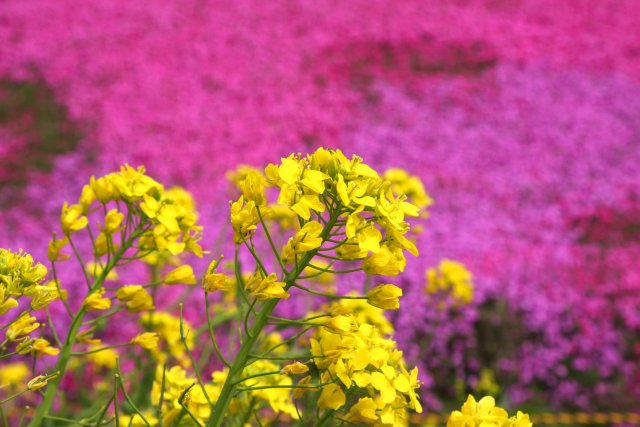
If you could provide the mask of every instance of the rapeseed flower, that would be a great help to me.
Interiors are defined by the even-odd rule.
[[[396,310],[400,308],[399,298],[403,293],[401,288],[391,284],[380,284],[367,293],[367,302],[372,306],[388,310]]]

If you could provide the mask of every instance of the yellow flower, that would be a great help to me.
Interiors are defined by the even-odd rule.
[[[93,190],[90,185],[84,185],[82,189],[80,198],[78,203],[82,208],[83,214],[87,214],[91,205],[95,200],[96,196]]]
[[[16,299],[12,298],[6,298],[5,296],[5,292],[4,287],[0,286],[0,316],[5,314],[10,310],[18,306],[19,305]]]
[[[350,316],[339,315],[332,317],[323,323],[324,327],[333,333],[342,335],[347,334],[353,331],[354,327],[354,319]]]
[[[400,308],[399,299],[403,293],[401,288],[391,284],[381,284],[369,291],[367,295],[367,302],[372,306],[388,310],[396,310]]]
[[[33,310],[39,310],[48,306],[52,302],[59,299],[66,299],[67,294],[66,291],[59,289],[53,280],[44,285],[39,285],[33,286],[27,289],[24,294],[32,299],[30,305]]]
[[[134,313],[155,309],[153,299],[141,285],[126,285],[116,291],[116,298],[121,301],[126,303],[127,311]]]
[[[462,263],[444,258],[440,263],[437,268],[429,268],[426,273],[426,278],[427,284],[425,289],[427,293],[435,293],[442,292],[449,293],[453,299],[466,305],[472,301],[474,289],[473,284],[473,275]]]
[[[85,305],[88,310],[108,310],[111,306],[111,300],[108,298],[103,298],[105,290],[101,288],[87,296],[84,300],[83,305]]]
[[[241,243],[249,238],[255,231],[260,220],[256,208],[255,201],[248,201],[245,206],[243,195],[239,199],[231,204],[230,215],[231,222],[234,232],[234,242],[237,244]]]
[[[61,218],[60,216],[62,230],[67,236],[83,229],[88,226],[88,218],[83,215],[83,210],[82,206],[78,205],[72,205],[70,206],[65,202],[62,209]]]
[[[89,185],[94,195],[98,200],[99,202],[104,204],[117,197],[117,191],[111,182],[108,176],[103,177],[96,179],[92,176],[90,179],[90,183]],[[86,201],[83,204],[81,200],[81,204],[85,205]],[[90,199],[90,196],[87,198]],[[84,194],[84,188],[83,191]]]
[[[168,273],[162,282],[169,285],[180,284],[192,285],[196,284],[196,279],[192,267],[188,265],[181,265]]]
[[[111,348],[100,347],[95,344],[89,347],[88,350],[90,353],[86,354],[87,359],[91,361],[95,365],[98,367],[104,367],[110,369],[116,368],[116,361],[119,356],[117,352]],[[94,351],[99,350],[101,351]]]
[[[357,238],[353,237],[345,240],[336,250],[336,256],[342,260],[352,260],[361,259],[367,256],[368,252],[361,249]]]
[[[300,164],[293,154],[286,158],[281,158],[281,165],[278,169],[278,175],[287,185],[292,185],[298,181],[300,177],[302,172]]]
[[[54,356],[59,354],[60,350],[56,348],[51,346],[48,340],[40,338],[37,338],[32,345],[33,350],[38,354],[49,355]]]
[[[473,396],[469,395],[466,401],[462,406],[461,410],[452,412],[447,423],[447,427],[504,427],[531,427],[532,425],[529,419],[528,415],[520,412],[514,417],[509,418],[507,412],[503,409],[495,406],[495,400],[489,396],[484,397],[477,402]]]
[[[27,383],[27,388],[30,390],[37,390],[46,386],[50,377],[44,375],[40,375],[35,377]]]
[[[249,166],[241,165],[234,171],[227,174],[227,178],[239,188],[245,200],[254,201],[256,205],[261,206],[265,204],[266,200],[264,192],[265,185],[267,185],[267,181],[264,175],[259,170]]]
[[[306,220],[309,220],[311,216],[311,210],[321,213],[325,211],[325,207],[316,193],[310,195],[304,195],[297,200],[296,203],[291,206],[291,209],[295,212],[302,218]]]
[[[43,281],[47,273],[46,267],[39,263],[35,263],[31,255],[20,250],[17,253],[7,249],[0,248],[0,315],[4,315],[10,310],[18,306],[18,297],[25,295],[32,295],[33,290]]]
[[[496,395],[500,390],[500,386],[496,382],[495,378],[494,371],[488,368],[482,368],[480,371],[479,379],[476,385],[475,390],[480,392],[484,392],[487,394]]]
[[[251,392],[251,398],[265,401],[275,414],[284,413],[295,419],[298,419],[296,409],[292,402],[290,390],[282,387],[290,387],[293,383],[292,379],[286,375],[266,375],[253,378],[248,383],[249,387],[259,388]],[[243,369],[243,376],[248,377],[258,375],[264,373],[271,373],[277,371],[278,366],[268,361],[262,360],[258,360]],[[265,388],[273,385],[274,388]]]
[[[141,415],[136,413],[131,415],[125,414],[119,416],[120,425],[130,427],[147,427],[147,423],[145,422]],[[143,414],[147,421],[153,426],[157,425],[159,422],[158,418],[150,411],[143,411]]]
[[[36,322],[36,317],[30,316],[28,312],[24,312],[20,317],[9,326],[6,333],[6,338],[10,341],[15,341],[22,336],[30,334],[32,332],[40,326],[40,323]]]
[[[131,340],[131,344],[136,344],[145,349],[150,350],[157,348],[159,340],[159,336],[158,333],[152,332],[145,332],[137,335]]]
[[[95,326],[92,326],[87,329],[79,331],[77,337],[77,341],[78,343],[87,344],[93,344],[91,345],[100,344],[101,340],[93,337],[93,333],[95,332]]]
[[[180,319],[167,312],[157,311],[143,313],[140,318],[141,325],[153,332],[157,332],[162,342],[165,344],[162,352],[158,349],[152,351],[152,355],[160,362],[166,360],[168,354],[174,357],[184,366],[188,366],[190,362],[185,353],[185,347],[181,341],[180,332]],[[188,334],[186,340],[189,347],[193,348],[194,342],[194,334]],[[192,326],[185,320],[183,320],[183,327],[185,331],[193,330]]]
[[[28,336],[24,336],[26,337],[22,338],[16,347],[16,353],[21,354],[28,354],[32,352],[33,348],[33,344],[35,341],[34,339]]]
[[[49,242],[48,249],[48,259],[52,262],[61,262],[66,260],[70,258],[70,254],[64,254],[60,253],[60,250],[65,247],[68,243],[68,238],[64,237],[63,239],[53,239]]]
[[[517,411],[517,413],[515,417],[511,417],[509,427],[532,427],[532,423],[528,414],[524,413],[520,411]]]
[[[400,382],[394,382],[394,384],[399,391],[408,395],[410,402],[409,407],[418,413],[422,413],[422,407],[419,401],[419,397],[415,390],[420,389],[421,383],[418,379],[418,367],[414,368],[408,373],[403,366],[401,370],[401,376],[397,378],[404,379]],[[400,384],[404,384],[401,388]]]
[[[352,423],[370,423],[374,421],[378,420],[378,415],[376,414],[377,406],[373,399],[369,397],[360,398],[357,403],[350,408],[346,416],[346,420]]]
[[[115,189],[114,193],[114,197],[120,198],[128,202],[136,201],[142,199],[144,195],[151,194],[158,194],[164,190],[163,186],[145,174],[145,168],[141,166],[135,169],[127,164],[121,167],[119,172],[108,174],[107,178]]]
[[[306,365],[299,362],[294,362],[283,367],[281,371],[282,374],[295,375],[297,375],[305,373],[309,371],[309,367]]]
[[[295,262],[295,255],[307,252],[318,248],[322,245],[323,241],[321,234],[323,230],[323,226],[319,223],[315,221],[309,221],[291,238],[289,240],[283,249],[282,254],[282,258],[285,263],[289,264]]]
[[[426,192],[422,181],[416,176],[411,175],[405,170],[398,168],[392,168],[384,172],[384,178],[388,180],[392,183],[392,188],[394,192],[404,194],[410,198],[412,203],[425,212],[425,218],[427,215],[424,209],[433,204],[433,200]]]
[[[406,264],[406,260],[400,248],[391,248],[384,243],[381,247],[379,252],[371,254],[363,262],[363,268],[366,273],[374,275],[395,276],[404,270]]]
[[[382,234],[372,223],[368,223],[360,214],[362,209],[360,208],[348,216],[345,230],[348,238],[357,241],[360,249],[365,255],[370,251],[376,254],[380,249],[380,243],[382,239]]]
[[[272,273],[263,279],[261,274],[257,272],[250,277],[246,282],[246,288],[249,293],[260,301],[265,301],[271,299],[288,299],[290,295],[284,290],[286,283],[277,281],[277,277],[275,273]]]
[[[7,387],[15,387],[22,386],[28,377],[30,372],[29,367],[23,362],[15,362],[13,363],[5,363],[0,369],[0,389]]]
[[[213,292],[217,290],[220,290],[225,292],[229,292],[233,290],[235,286],[233,281],[228,275],[221,273],[210,273],[206,274],[203,280],[203,289],[207,292]]]
[[[346,396],[341,387],[337,384],[328,384],[323,387],[320,395],[317,402],[318,407],[324,409],[331,409],[336,410],[342,407],[346,402]]]
[[[105,217],[104,232],[107,234],[112,234],[120,230],[122,223],[124,219],[124,214],[116,209],[112,209],[107,212]]]
[[[381,393],[381,399],[386,405],[394,401],[396,397],[396,389],[393,385],[389,378],[384,373],[380,372],[373,372],[371,375],[371,385]]]

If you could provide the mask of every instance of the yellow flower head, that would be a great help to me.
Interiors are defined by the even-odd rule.
[[[293,263],[297,254],[301,254],[320,247],[324,241],[320,235],[324,227],[321,224],[315,221],[309,221],[291,238],[289,240],[283,249],[282,254],[283,261],[288,264]]]
[[[124,214],[116,209],[112,209],[107,212],[105,217],[104,232],[109,235],[114,233],[120,230],[122,222],[124,221]]]
[[[232,291],[235,287],[234,281],[227,275],[223,273],[210,273],[206,274],[203,280],[203,289],[207,292],[213,292],[219,290],[224,292],[228,292]]]
[[[346,402],[346,396],[342,389],[340,385],[336,384],[328,384],[322,388],[322,391],[318,399],[317,404],[319,408],[336,410],[342,407]]]
[[[46,386],[50,377],[44,375],[40,375],[35,377],[27,383],[27,388],[32,391],[37,390]]]
[[[24,295],[32,299],[30,305],[33,310],[39,310],[48,306],[53,301],[61,299],[66,300],[67,296],[67,292],[59,288],[55,281],[51,281],[46,284],[33,286],[25,290]]]
[[[123,426],[132,427],[148,427],[147,421],[153,426],[158,425],[159,421],[153,412],[149,411],[143,411],[144,420],[141,415],[136,413],[131,415],[125,414],[119,416],[119,421]]]
[[[54,356],[59,354],[60,350],[56,348],[51,346],[48,340],[40,338],[38,338],[32,343],[32,348],[36,355],[47,355]]]
[[[143,287],[139,285],[126,285],[116,291],[116,298],[120,301],[125,302],[128,311],[134,313],[151,310],[155,308],[154,306],[153,299]]]
[[[282,374],[293,375],[297,375],[305,373],[309,371],[309,367],[306,365],[299,362],[295,362],[290,364],[283,367],[281,371]]]
[[[30,315],[26,312],[22,314],[21,313],[20,317],[9,326],[6,333],[6,339],[10,341],[16,341],[21,337],[29,334],[35,330],[40,326],[40,323],[36,322],[36,318]]]
[[[8,249],[0,248],[0,316],[5,314],[10,310],[18,306],[18,298],[24,295],[31,297],[36,293],[37,286],[43,281],[47,273],[46,267],[39,263],[35,263],[31,255],[22,251],[14,252]]]
[[[22,362],[15,362],[11,363],[4,363],[0,369],[0,389],[7,387],[17,388],[18,387],[22,387],[29,376],[30,370],[26,363]]]
[[[101,347],[97,344],[89,346],[88,351],[91,352],[86,355],[87,359],[93,363],[97,367],[103,367],[108,369],[112,369],[116,367],[116,361],[119,356],[117,351],[111,348],[105,347]]]
[[[350,408],[345,419],[352,423],[358,423],[360,422],[368,424],[372,423],[378,420],[377,409],[377,405],[373,399],[369,397],[360,398],[357,403]]]
[[[83,213],[83,209],[81,205],[69,205],[65,202],[63,206],[60,219],[61,223],[61,227],[63,231],[67,236],[83,229],[87,227],[88,223],[88,218]]]
[[[397,247],[391,247],[386,244],[382,244],[379,252],[369,255],[363,262],[363,268],[366,273],[374,275],[391,276],[395,276],[404,270],[406,263],[406,259],[401,249]]]
[[[192,285],[196,284],[196,279],[192,267],[188,265],[181,265],[168,273],[164,278],[163,283],[168,285],[181,284]]]
[[[487,396],[477,401],[473,396],[469,395],[466,401],[462,406],[461,410],[452,412],[447,423],[447,427],[524,427],[531,427],[532,425],[527,414],[519,412],[516,417],[509,418],[507,412],[503,409],[496,406],[493,397]]]
[[[67,236],[62,239],[57,239],[53,238],[49,243],[48,248],[48,259],[52,262],[61,262],[66,260],[70,258],[70,254],[64,254],[60,252],[69,242]]]
[[[392,183],[392,187],[395,192],[405,194],[410,199],[413,204],[422,210],[426,214],[426,208],[433,204],[433,200],[426,192],[422,181],[416,176],[411,175],[405,170],[398,168],[393,168],[386,171],[385,170],[384,177]]]
[[[109,309],[111,306],[111,299],[103,297],[105,290],[101,288],[86,297],[83,303],[87,308],[89,310],[96,310],[101,311]]]
[[[131,344],[136,344],[143,348],[147,350],[151,350],[157,348],[159,340],[159,336],[158,333],[152,332],[145,332],[137,335],[131,340]]]
[[[241,192],[245,200],[254,202],[258,206],[263,206],[266,202],[266,198],[264,192],[265,186],[268,185],[266,178],[261,171],[252,167],[241,165],[234,171],[227,174],[227,178],[236,185]]]
[[[260,220],[256,208],[255,202],[251,200],[245,204],[244,197],[242,196],[235,202],[231,203],[230,217],[234,232],[234,242],[239,244],[248,239],[255,231]]]
[[[426,275],[426,292],[433,294],[442,292],[450,294],[453,299],[460,303],[467,304],[471,302],[473,298],[474,287],[472,282],[473,278],[472,273],[460,262],[444,259],[437,268],[428,268]]]
[[[402,295],[402,289],[397,286],[390,284],[381,284],[369,291],[367,295],[367,302],[372,306],[388,310],[397,310],[400,306],[399,299]]]
[[[181,340],[180,333],[180,319],[168,312],[156,311],[141,314],[140,323],[150,331],[158,333],[160,340],[159,344],[162,343],[162,348],[159,347],[152,351],[152,355],[159,361],[165,361],[168,356],[175,358],[184,366],[188,366],[190,362],[185,352],[185,348]],[[193,348],[194,342],[194,334],[188,334],[186,338],[187,344],[190,348]],[[193,329],[189,322],[183,319],[183,327],[185,332]]]
[[[323,327],[334,333],[342,335],[351,333],[354,329],[355,326],[353,317],[349,316],[342,315],[338,315],[330,318],[324,322]]]
[[[277,281],[277,277],[275,273],[271,273],[266,277],[262,277],[261,273],[255,272],[246,282],[246,288],[250,295],[254,296],[260,301],[265,301],[271,299],[288,299],[290,295],[284,290],[286,284],[283,282]]]
[[[407,408],[418,412],[422,411],[417,392],[420,385],[417,368],[407,372],[402,359],[402,353],[396,349],[396,344],[392,339],[384,338],[376,327],[364,322],[358,323],[350,316],[335,316],[337,323],[327,327],[331,319],[323,327],[319,327],[311,339],[311,353],[316,356],[313,360],[320,373],[323,382],[333,380],[338,382],[326,386],[328,390],[323,391],[324,395],[321,399],[325,407],[342,406],[347,403],[341,400],[342,385],[352,393],[361,390],[368,398],[361,399],[347,411],[347,420],[358,424],[391,425],[407,425]],[[370,307],[366,303],[359,301],[363,306]]]

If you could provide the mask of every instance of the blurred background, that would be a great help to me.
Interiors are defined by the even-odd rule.
[[[165,183],[183,186],[195,194],[205,227],[204,246],[212,247],[227,217],[226,172],[240,164],[260,166],[294,152],[307,152],[320,146],[340,148],[347,154],[357,153],[377,169],[399,166],[420,177],[434,202],[419,242],[421,257],[410,259],[402,283],[407,303],[394,318],[399,344],[408,360],[420,367],[425,405],[432,412],[459,405],[467,393],[493,394],[505,405],[532,411],[638,411],[640,374],[640,4],[635,0],[547,0],[337,1],[325,0],[219,1],[191,0],[140,1],[2,0],[0,14],[0,246],[28,250],[38,259],[46,259],[46,246],[65,200],[74,201],[89,176],[107,173],[122,164],[145,165],[150,175]],[[425,291],[425,269],[446,258],[463,262],[474,275],[474,298],[470,304],[436,304]]]

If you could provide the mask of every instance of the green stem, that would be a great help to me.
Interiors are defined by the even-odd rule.
[[[219,427],[226,415],[227,409],[236,388],[236,383],[240,377],[244,369],[250,353],[257,341],[261,331],[267,323],[268,317],[275,307],[279,300],[275,299],[266,302],[257,317],[251,333],[241,347],[239,352],[230,368],[228,377],[222,389],[211,416],[207,424],[208,427]]]
[[[86,312],[86,308],[83,304],[74,317],[54,370],[58,374],[47,386],[45,395],[28,427],[38,427],[42,425],[45,417],[49,412],[56,396],[62,379],[64,376],[68,363],[72,355],[72,349]],[[133,240],[139,236],[134,232],[129,240],[129,245],[123,245],[105,267],[99,276],[94,281],[89,294],[95,291],[101,287],[107,275],[115,265],[117,261],[124,253]]]
[[[228,376],[225,382],[207,425],[207,427],[220,427],[226,415],[229,404],[237,388],[236,382],[240,379],[251,353],[262,331],[266,325],[271,314],[280,300],[278,298],[265,302],[262,308],[256,317],[250,334],[242,345],[231,367],[230,367]],[[292,287],[299,276],[309,263],[316,253],[317,249],[305,253],[292,271],[287,276],[284,281],[286,285],[284,289],[287,290]],[[338,221],[339,212],[334,212],[322,232],[320,237],[324,241],[331,232],[337,219]]]
[[[83,305],[73,319],[71,326],[64,345],[61,350],[59,358],[54,370],[59,375],[48,384],[45,395],[28,427],[37,427],[42,425],[44,418],[48,413],[52,405],[69,360],[71,356],[71,351],[86,311]]]

